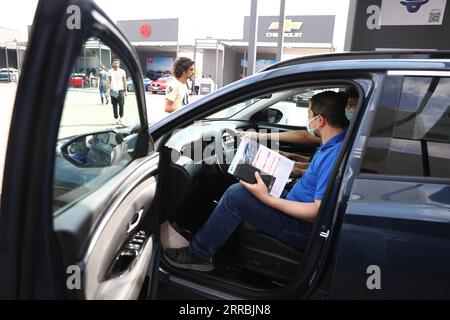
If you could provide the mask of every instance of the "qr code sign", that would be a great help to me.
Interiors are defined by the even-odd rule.
[[[428,22],[431,23],[439,23],[440,21],[441,16],[441,12],[432,12],[429,14],[429,18]]]

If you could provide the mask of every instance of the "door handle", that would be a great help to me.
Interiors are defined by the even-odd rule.
[[[144,211],[144,209],[142,208],[136,213],[128,224],[127,233],[129,233],[133,231],[138,225],[142,217],[142,215]]]

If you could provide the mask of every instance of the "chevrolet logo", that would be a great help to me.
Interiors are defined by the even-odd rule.
[[[292,20],[286,19],[284,25],[284,32],[290,32],[294,30],[299,30],[301,27],[303,23],[304,22],[292,22]],[[269,27],[268,30],[270,31],[274,31],[279,29],[279,22],[272,22]]]

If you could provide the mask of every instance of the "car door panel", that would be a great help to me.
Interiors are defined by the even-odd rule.
[[[448,185],[417,182],[392,181],[381,179],[369,179],[361,177],[355,181],[347,208],[344,223],[338,245],[337,266],[335,273],[334,296],[345,298],[386,298],[390,299],[407,298],[419,299],[430,298],[448,298],[450,278],[448,271],[450,264],[448,249],[450,245],[450,204],[448,200],[450,196]],[[380,290],[369,289],[366,282],[371,274],[367,272],[369,266],[374,265],[380,267],[381,283]],[[424,273],[425,268],[428,272]]]
[[[150,259],[158,248],[158,239],[151,233],[156,229],[144,222],[154,198],[158,157],[153,157],[151,138],[149,134],[144,90],[142,82],[142,74],[135,51],[118,28],[94,2],[88,0],[58,1],[40,0],[33,23],[32,33],[18,86],[5,161],[4,190],[8,190],[9,197],[2,197],[0,224],[0,264],[2,272],[0,278],[0,296],[7,298],[105,298],[116,299],[137,297],[142,288],[144,279],[157,264],[156,259]],[[69,76],[78,53],[88,37],[99,37],[118,55],[127,67],[134,82],[138,109],[139,123],[134,129],[137,137],[131,163],[110,179],[105,181],[92,191],[65,208],[64,212],[54,216],[53,198],[55,170],[55,149]],[[119,249],[133,234],[145,228],[148,237],[139,254],[123,278],[128,280],[117,291],[117,281],[105,282],[107,271]],[[69,266],[81,266],[82,289],[71,291],[67,284]],[[83,22],[80,29],[69,30],[66,26],[67,10],[69,6],[77,6]],[[131,221],[134,228],[134,232],[126,233]],[[142,211],[141,215],[136,222],[136,213]]]
[[[153,236],[148,239],[146,243],[132,268],[124,274],[98,283],[95,279],[90,279],[88,275],[85,281],[88,288],[86,299],[105,300],[133,300],[137,299],[142,289],[145,278],[148,272],[154,250],[154,245]],[[91,280],[93,281],[92,286],[88,283]]]
[[[120,271],[113,274],[109,271],[115,262],[116,256],[120,255],[120,250],[126,245],[123,241],[134,235],[141,230],[139,225],[135,224],[144,219],[141,215],[137,221],[135,216],[139,211],[148,212],[154,198],[156,187],[156,181],[154,176],[137,185],[123,200],[108,220],[95,242],[89,249],[86,263],[84,266],[84,274],[83,281],[87,299],[120,299],[137,298],[144,280],[153,250],[153,237],[147,237],[142,245],[144,247],[140,251],[137,256],[132,259],[127,259],[127,265],[122,265]],[[129,231],[131,224],[133,224],[137,227]]]
[[[116,208],[123,200],[123,198],[129,196],[129,188],[135,188],[137,184],[153,177],[157,166],[158,156],[154,155],[147,158],[134,161],[127,168],[112,179],[99,188],[98,192],[92,192],[79,202],[80,206],[72,206],[54,218],[54,228],[60,240],[62,248],[67,258],[72,260],[72,262],[81,260],[85,250],[93,240],[91,238],[98,227],[103,229],[108,221],[109,217],[113,215]],[[151,202],[151,198],[146,200]]]

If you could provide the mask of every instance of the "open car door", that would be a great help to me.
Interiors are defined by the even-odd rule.
[[[0,299],[131,299],[151,297],[155,290],[159,247],[158,220],[154,212],[158,158],[149,135],[142,75],[134,50],[114,23],[91,0],[39,0],[15,101],[6,155],[0,218]],[[120,126],[116,123],[110,106],[99,106],[102,76],[96,76],[100,64],[110,65],[110,57],[120,59],[121,67],[134,82],[134,94],[121,94],[125,102],[125,111]],[[77,86],[71,79],[74,73],[83,73],[81,88],[68,89],[68,85]],[[109,153],[102,161],[91,155],[95,150]],[[106,78],[113,82],[115,71],[111,71]],[[94,63],[97,69],[86,69],[89,63]],[[101,95],[108,102],[112,97]],[[110,83],[112,89],[117,83]]]

